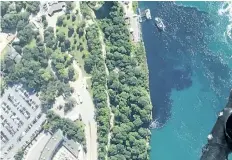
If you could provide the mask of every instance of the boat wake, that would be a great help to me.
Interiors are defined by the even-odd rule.
[[[160,123],[159,123],[158,119],[156,119],[152,121],[149,126],[150,129],[159,129],[163,127],[165,125],[163,125]]]

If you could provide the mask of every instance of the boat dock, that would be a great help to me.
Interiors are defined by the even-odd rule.
[[[137,10],[137,15],[135,12],[134,14],[133,8],[132,1],[121,1],[123,2],[119,2],[122,6],[124,11],[124,15],[125,21],[128,26],[128,27],[132,41],[136,43],[140,42],[142,38],[141,37],[141,32],[140,25],[140,21],[139,17],[140,19],[139,13],[138,15],[139,10]]]
[[[140,8],[138,8],[139,22],[142,22],[142,19],[145,18],[147,19],[145,20],[149,20],[152,19],[150,9],[145,9],[145,10],[141,12]]]

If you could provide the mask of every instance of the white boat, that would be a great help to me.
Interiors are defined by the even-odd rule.
[[[159,29],[163,31],[165,30],[165,26],[161,18],[157,17],[155,17],[155,21],[156,25],[158,28]]]
[[[150,9],[146,9],[145,11],[145,15],[148,20],[152,19]]]

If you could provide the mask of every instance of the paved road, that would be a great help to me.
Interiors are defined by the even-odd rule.
[[[78,105],[78,110],[82,118],[82,120],[85,125],[85,130],[87,147],[87,151],[86,160],[97,160],[97,125],[94,118],[95,114],[95,108],[90,94],[86,88],[86,81],[87,77],[84,77],[82,73],[81,68],[78,66],[76,61],[74,61],[73,64],[75,70],[78,71],[78,80],[74,82],[70,82],[70,84],[73,88],[74,86],[74,97],[78,97],[78,93],[83,101],[83,103]]]

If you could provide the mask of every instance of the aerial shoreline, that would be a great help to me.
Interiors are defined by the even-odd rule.
[[[126,12],[133,13],[136,15],[137,21],[135,21],[139,24],[135,25],[135,26],[139,27],[137,29],[139,33],[140,39],[139,43],[138,41],[134,42],[133,41],[132,39],[132,44],[133,42],[135,46],[140,46],[142,49],[144,62],[143,60],[143,67],[144,71],[146,72],[147,78],[145,81],[147,88],[148,95],[150,103],[152,106],[152,110],[150,115],[151,117],[151,121],[150,123],[153,121],[152,113],[154,106],[152,104],[151,100],[151,96],[149,86],[149,72],[147,60],[146,51],[143,39],[142,27],[142,23],[139,22],[139,16],[141,15],[138,15],[137,10],[139,7],[139,2],[130,1],[127,3],[121,3],[124,9],[125,13],[125,15],[128,15],[128,13]],[[151,146],[150,142],[151,136],[147,139],[147,145]],[[129,31],[133,26],[132,25],[131,27],[129,23],[128,27]],[[150,129],[150,124],[149,124],[148,128]],[[150,155],[148,155],[146,156],[150,157]],[[136,6],[136,8],[133,7]],[[134,14],[133,17],[135,17]],[[135,31],[137,30],[135,29],[134,29]],[[135,3],[137,4],[132,4]],[[133,19],[132,17],[131,19]],[[128,10],[130,11],[127,11]]]
[[[143,38],[147,52],[148,63],[150,75],[150,91],[152,95],[152,101],[155,105],[155,112],[154,116],[159,118],[159,123],[165,124],[163,128],[152,130],[151,143],[151,150],[150,159],[185,159],[187,156],[189,160],[197,160],[201,154],[202,146],[207,143],[207,136],[210,132],[212,128],[219,110],[221,110],[228,97],[228,92],[231,85],[231,45],[226,43],[223,34],[226,30],[228,22],[227,15],[218,15],[218,10],[221,8],[222,2],[193,2],[190,4],[187,2],[182,2],[182,6],[177,5],[172,2],[140,2],[141,8],[146,5],[150,9],[153,16],[158,16],[163,19],[167,27],[165,33],[161,33],[151,24],[147,23],[143,23]],[[167,142],[173,151],[166,155]],[[208,27],[207,25],[208,20],[212,22]],[[189,35],[191,38],[191,42],[187,40]],[[185,30],[191,31],[186,35]],[[204,9],[209,13],[205,14]],[[167,138],[171,140],[166,142]]]

